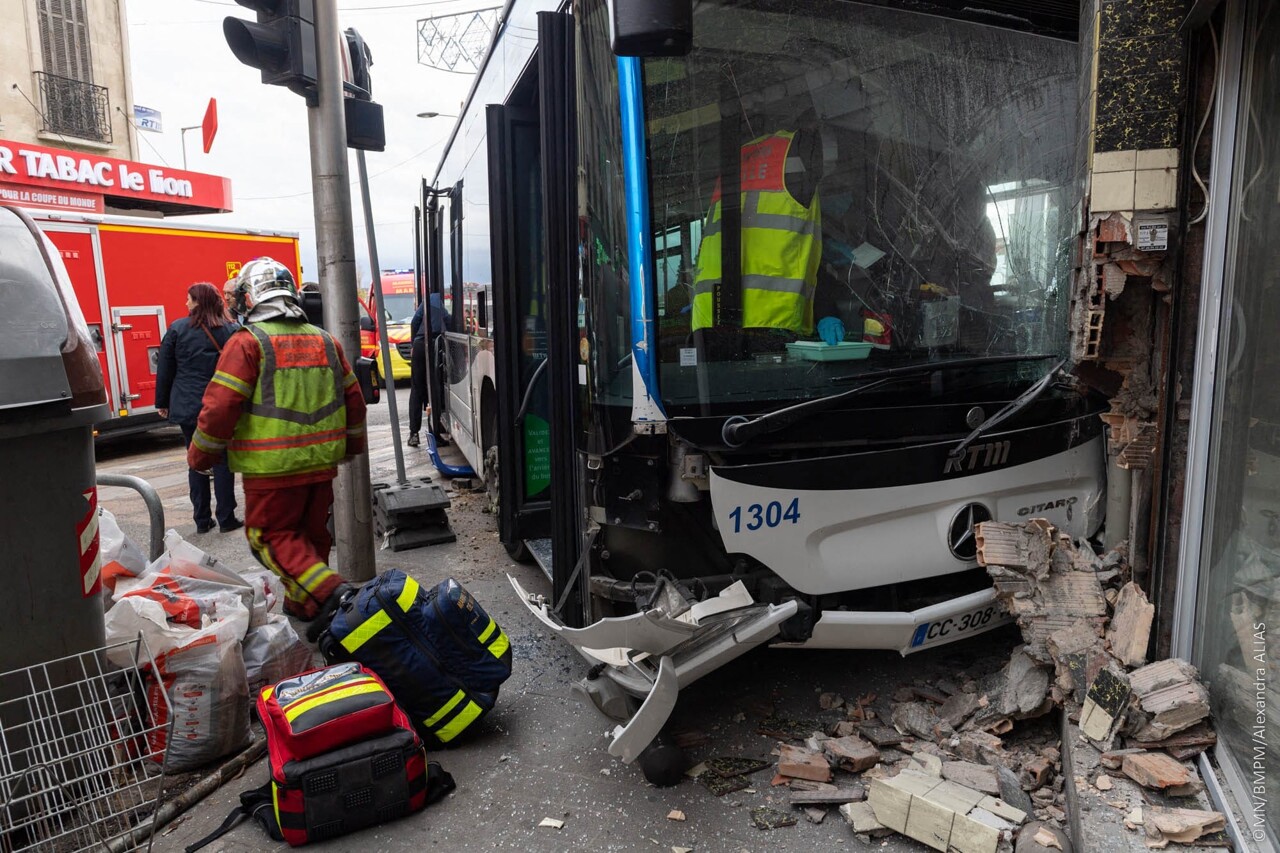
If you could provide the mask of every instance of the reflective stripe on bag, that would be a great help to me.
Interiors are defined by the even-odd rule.
[[[383,609],[379,609],[354,629],[341,641],[341,645],[349,653],[353,654],[362,646],[390,624],[392,618]],[[406,576],[402,592],[397,596],[396,603],[404,612],[408,613],[418,595],[419,585],[413,578]]]

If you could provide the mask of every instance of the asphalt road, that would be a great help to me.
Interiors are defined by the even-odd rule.
[[[527,613],[509,585],[507,574],[515,575],[527,589],[549,593],[549,584],[539,569],[512,562],[498,541],[493,517],[485,513],[483,494],[454,494],[450,517],[458,542],[399,553],[378,552],[379,569],[400,568],[426,585],[453,575],[472,591],[509,634],[515,654],[515,670],[481,729],[456,748],[430,755],[452,773],[459,787],[449,798],[412,817],[316,846],[315,850],[388,850],[669,851],[678,846],[701,851],[865,850],[865,846],[833,809],[822,824],[810,823],[800,812],[797,825],[762,832],[751,825],[750,810],[761,805],[791,813],[785,787],[771,787],[772,769],[753,774],[749,789],[717,797],[690,779],[663,790],[646,783],[638,767],[621,764],[606,752],[612,724],[577,699],[569,684],[585,675],[587,664]],[[707,743],[689,751],[691,761],[727,754],[771,759],[778,741],[755,731],[768,707],[781,716],[833,723],[841,714],[820,710],[819,695],[832,691],[850,699],[872,693],[885,697],[901,684],[928,682],[966,670],[974,675],[997,665],[1018,639],[1012,631],[1002,630],[903,659],[895,653],[769,650],[752,651],[683,692],[672,726],[706,733]],[[99,447],[99,470],[138,475],[154,484],[164,499],[168,526],[207,551],[239,567],[254,564],[241,533],[196,535],[187,498],[181,436],[172,429]],[[182,816],[155,839],[154,850],[180,850],[216,827],[238,801],[237,794],[266,780],[265,758]],[[137,542],[146,543],[147,523],[142,501],[132,491],[101,489],[100,498]],[[386,402],[371,414],[371,467],[375,480],[395,477]],[[255,825],[247,822],[206,850],[251,851],[274,847]],[[423,448],[405,448],[411,476],[438,478]],[[870,844],[880,851],[924,851],[926,847],[896,835]],[[538,827],[547,816],[565,822],[562,830]],[[672,809],[684,812],[685,821],[667,819]],[[399,398],[403,416],[409,392],[401,388]]]

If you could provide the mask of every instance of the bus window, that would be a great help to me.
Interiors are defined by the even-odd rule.
[[[629,405],[631,398],[630,306],[627,241],[623,216],[624,182],[622,166],[621,124],[616,59],[609,46],[610,20],[605,2],[584,4],[577,29],[577,92],[579,115],[592,117],[578,123],[580,169],[581,255],[585,334],[582,347],[591,380],[589,392],[600,404]]]
[[[775,12],[762,5],[700,0],[694,50],[686,57],[645,60],[644,74],[662,394],[671,414],[695,404],[808,398],[830,393],[832,376],[926,361],[1065,351],[1075,139],[1076,49],[1072,43],[1029,33],[838,0],[798,0]],[[819,348],[821,325],[844,341],[870,344],[838,349],[864,359],[832,362]]]

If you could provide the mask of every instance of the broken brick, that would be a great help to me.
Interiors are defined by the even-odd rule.
[[[880,752],[873,744],[855,735],[846,737],[827,740],[823,745],[823,749],[838,765],[841,769],[851,772],[861,772],[874,766],[880,759]]]
[[[1144,787],[1161,790],[1189,785],[1197,778],[1181,763],[1162,753],[1145,753],[1125,756],[1122,763],[1122,772],[1131,779]]]
[[[787,776],[829,783],[832,774],[830,766],[823,755],[803,748],[784,744],[779,749],[778,773]]]

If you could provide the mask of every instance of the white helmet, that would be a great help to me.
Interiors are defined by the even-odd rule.
[[[287,297],[289,301],[296,305],[298,301],[296,282],[288,268],[269,257],[261,257],[245,263],[236,279],[237,304],[244,313],[254,306],[280,296]]]

